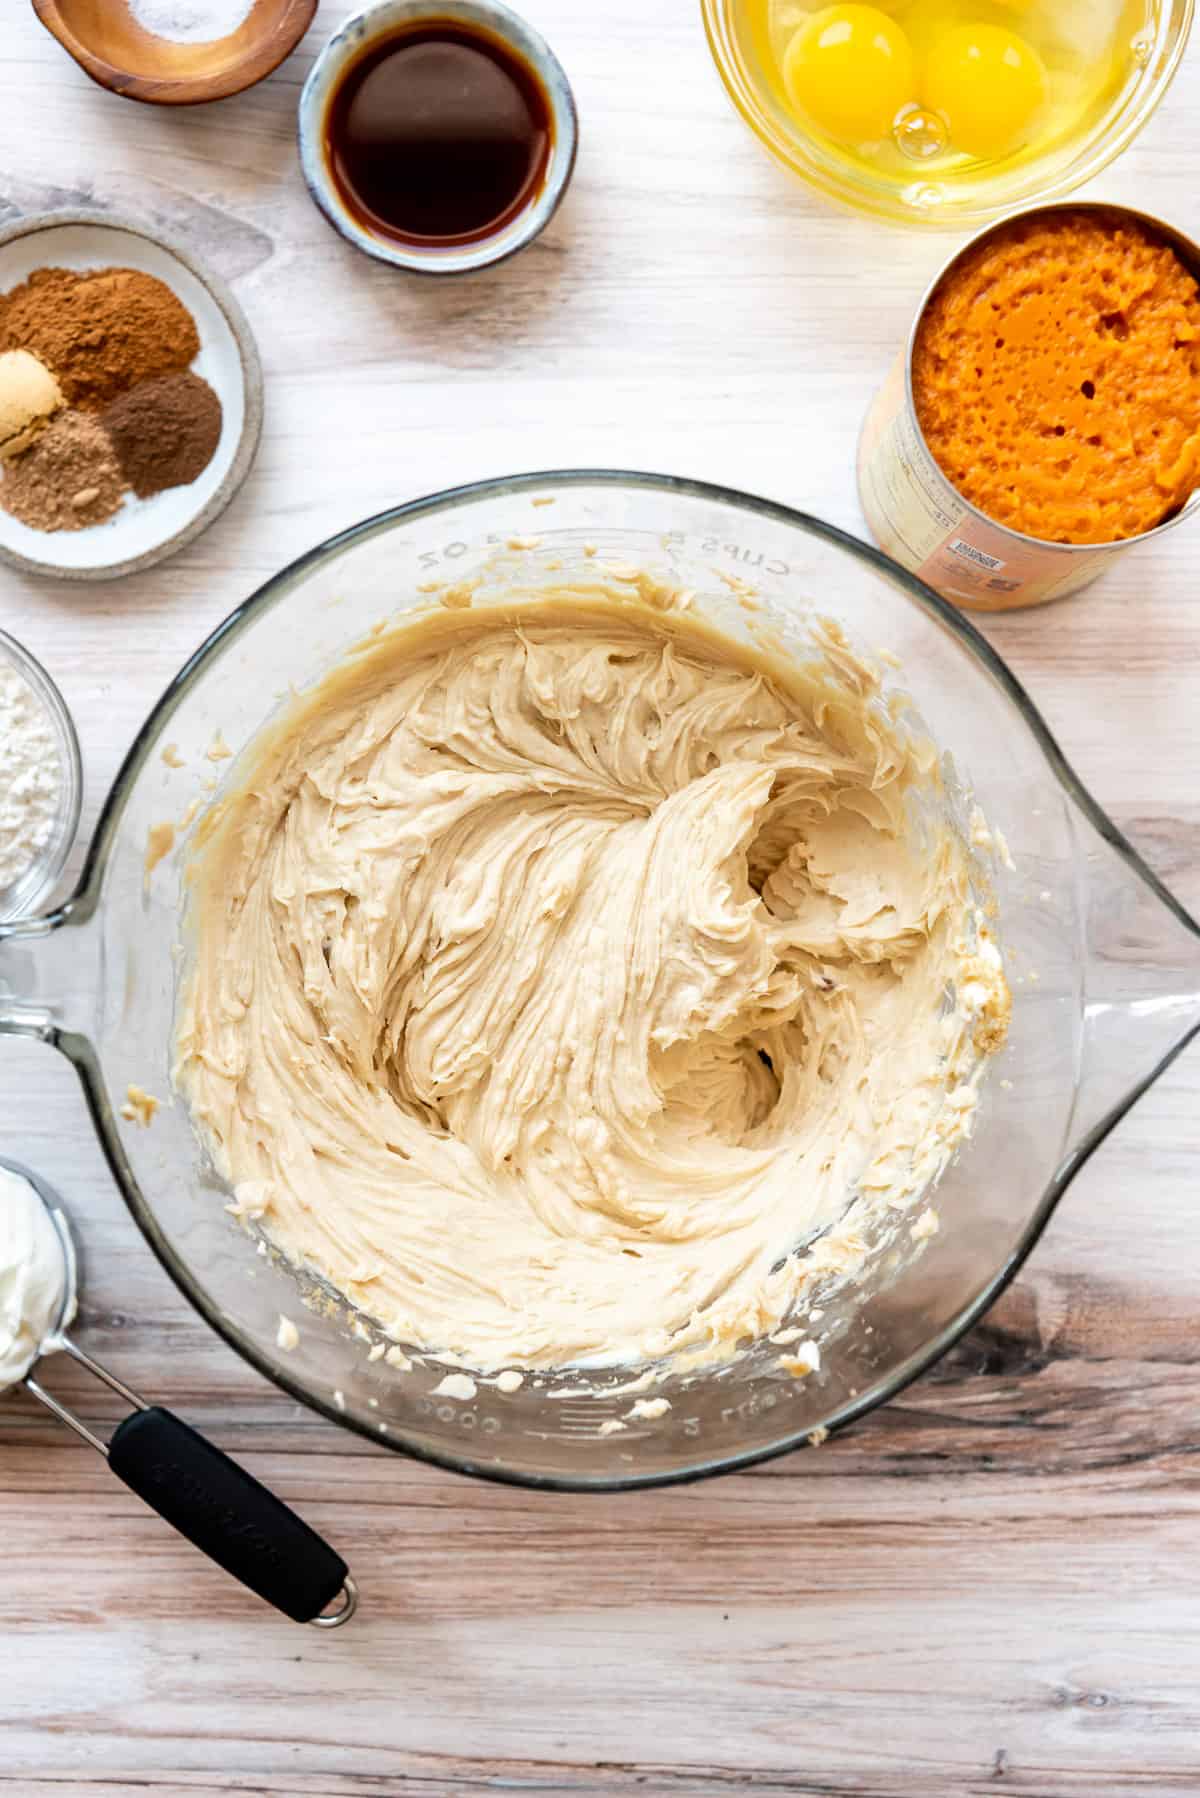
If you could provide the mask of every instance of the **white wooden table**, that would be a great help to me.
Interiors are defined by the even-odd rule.
[[[583,1793],[993,1794],[1200,1792],[1200,1357],[1196,1328],[1200,1054],[1185,1054],[1081,1175],[1021,1281],[950,1363],[827,1449],[695,1488],[623,1498],[537,1497],[442,1475],[370,1447],[298,1408],[237,1361],[185,1307],[131,1225],[99,1155],[72,1072],[48,1050],[0,1044],[0,1149],[27,1158],[63,1189],[79,1222],[89,1269],[80,1340],[239,1455],[348,1553],[366,1595],[360,1619],[328,1638],[277,1620],[134,1503],[92,1454],[18,1397],[0,1410],[0,1792],[17,1796],[256,1793],[372,1798],[514,1789]],[[860,528],[851,471],[857,425],[949,240],[905,235],[828,211],[772,166],[729,111],[709,62],[693,0],[528,0],[577,86],[583,145],[572,193],[543,242],[500,270],[464,284],[417,283],[369,263],[332,234],[308,201],[294,159],[295,100],[314,53],[349,9],[326,0],[304,46],[273,78],[243,98],[179,114],[121,102],[90,85],[17,0],[6,0],[0,40],[0,215],[86,201],[136,209],[181,231],[232,280],[257,332],[268,380],[266,433],[255,473],[222,521],[175,562],[117,586],[71,587],[0,573],[0,621],[42,658],[64,688],[85,745],[88,825],[138,722],[187,652],[259,580],[330,532],[392,502],[476,476],[574,463],[643,466],[726,480]],[[1200,904],[1200,526],[1126,563],[1081,601],[987,623],[1098,796],[1193,910]],[[1200,48],[1144,137],[1096,188],[1200,230]],[[57,1384],[100,1419],[115,1413],[65,1371]]]

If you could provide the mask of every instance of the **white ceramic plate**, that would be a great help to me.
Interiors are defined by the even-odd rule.
[[[84,530],[46,533],[33,530],[0,508],[0,557],[22,569],[76,579],[110,578],[145,568],[182,548],[219,515],[248,473],[258,443],[262,410],[262,375],[257,350],[243,312],[222,280],[203,268],[185,247],[150,233],[135,220],[108,214],[58,213],[24,219],[0,231],[0,293],[7,293],[39,267],[58,266],[80,271],[115,266],[135,268],[162,279],[193,313],[202,347],[192,366],[217,392],[224,410],[221,437],[211,462],[194,482],[142,500],[129,494],[111,521]]]

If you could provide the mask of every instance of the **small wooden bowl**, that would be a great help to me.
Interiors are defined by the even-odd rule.
[[[225,98],[249,88],[274,70],[295,48],[313,20],[319,0],[256,0],[247,18],[231,35],[206,43],[180,43],[154,36],[135,21],[124,0],[32,0],[35,14],[93,81],[122,97],[161,105],[189,105]]]

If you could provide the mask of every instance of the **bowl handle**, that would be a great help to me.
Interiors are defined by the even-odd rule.
[[[1200,927],[1108,820],[1077,818],[1083,959],[1077,1092],[1069,1132],[1068,1158],[1080,1164],[1149,1085],[1200,1031]]]
[[[0,922],[0,1033],[39,1039],[70,1053],[70,1043],[94,1011],[99,969],[99,933],[90,908],[73,899],[45,916]]]

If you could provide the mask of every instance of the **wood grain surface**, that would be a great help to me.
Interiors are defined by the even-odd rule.
[[[137,1506],[92,1454],[17,1395],[0,1412],[0,1793],[26,1798],[279,1794],[324,1798],[521,1791],[632,1794],[1080,1795],[1200,1794],[1200,1368],[1196,1321],[1200,1188],[1200,1053],[1182,1056],[1083,1171],[1024,1275],[982,1329],[900,1401],[821,1450],[690,1489],[608,1499],[542,1496],[488,1487],[412,1465],[309,1416],[241,1364],[187,1309],[134,1230],[105,1170],[70,1069],[36,1044],[0,1043],[0,1150],[28,1159],[61,1187],[79,1223],[88,1268],[79,1338],[127,1378],[192,1419],[292,1502],[351,1559],[365,1598],[353,1627],[326,1637],[276,1619]],[[267,422],[258,467],[226,516],[175,562],[113,586],[81,589],[0,573],[0,621],[42,658],[64,688],[85,745],[89,823],[145,710],[201,636],[264,577],[323,536],[389,503],[469,478],[574,462],[648,467],[730,481],[860,529],[851,466],[859,421],[949,240],[901,233],[828,211],[771,165],[730,113],[709,64],[694,0],[532,0],[529,8],[576,82],[583,143],[574,189],[544,240],[511,264],[461,285],[407,280],[358,256],[329,230],[306,198],[294,156],[295,100],[315,52],[349,9],[326,0],[300,50],[260,88],[221,105],[176,113],[124,103],[91,84],[17,0],[7,0],[0,40],[0,218],[79,201],[136,209],[182,233],[233,282],[257,332],[267,373]],[[1183,527],[1072,603],[987,622],[1086,780],[1185,903],[1200,907],[1200,527]],[[1200,233],[1200,52],[1193,52],[1160,114],[1093,192],[1149,206]],[[64,1366],[54,1387],[102,1422],[114,1406]]]

